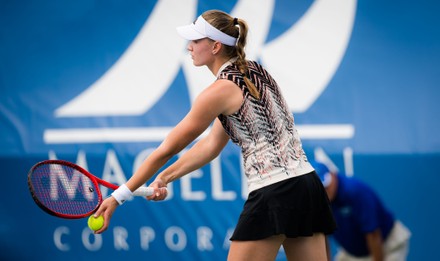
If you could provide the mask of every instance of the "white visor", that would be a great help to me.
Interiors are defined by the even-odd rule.
[[[209,38],[213,40],[218,41],[226,45],[231,46],[235,46],[237,39],[229,35],[224,33],[211,25],[200,15],[195,22],[189,25],[177,27],[177,31],[179,35],[188,40],[196,40],[204,38]]]

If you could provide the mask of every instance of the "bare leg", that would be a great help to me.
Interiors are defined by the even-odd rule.
[[[285,239],[285,235],[280,235],[276,236],[273,236],[265,239],[252,241],[232,241],[229,252],[228,257],[228,261],[243,261],[247,260],[256,261],[271,261],[275,260],[279,250]]]
[[[286,238],[283,243],[283,246],[288,260],[291,261],[326,261],[328,260],[326,248],[325,235],[321,233],[314,235],[310,237]]]

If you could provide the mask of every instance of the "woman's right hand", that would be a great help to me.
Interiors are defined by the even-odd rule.
[[[100,234],[104,232],[108,227],[110,223],[110,220],[117,206],[119,206],[118,202],[111,196],[104,200],[98,209],[94,214],[95,218],[102,215],[104,219],[104,224],[102,228],[94,232],[96,234]]]

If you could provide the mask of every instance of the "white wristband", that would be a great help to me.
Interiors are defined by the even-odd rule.
[[[130,200],[132,198],[133,194],[128,187],[124,184],[123,184],[111,194],[119,204],[120,205],[122,205],[126,200]]]

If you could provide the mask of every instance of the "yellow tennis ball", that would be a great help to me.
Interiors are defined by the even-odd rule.
[[[104,224],[104,220],[103,216],[99,216],[96,218],[92,215],[91,215],[88,220],[88,226],[91,230],[96,231],[102,228]]]

